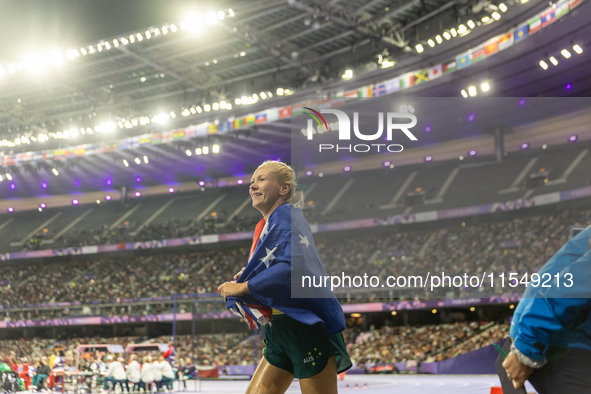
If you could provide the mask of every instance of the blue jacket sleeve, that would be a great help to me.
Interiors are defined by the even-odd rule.
[[[543,279],[538,287],[529,286],[515,312],[511,326],[511,336],[517,349],[524,355],[536,362],[543,362],[549,346],[564,347],[591,347],[591,324],[583,324],[585,320],[589,320],[589,310],[591,306],[591,252],[589,248],[589,241],[591,233],[590,227],[572,239],[543,266],[538,273],[542,277],[551,279],[547,284],[551,287],[542,287]],[[555,276],[558,274],[558,284]]]

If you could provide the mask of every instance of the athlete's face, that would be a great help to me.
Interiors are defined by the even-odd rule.
[[[283,203],[284,197],[289,190],[289,184],[280,185],[273,174],[271,168],[268,166],[263,166],[256,170],[251,180],[250,190],[250,194],[252,198],[252,205],[262,213],[265,218],[278,206]]]

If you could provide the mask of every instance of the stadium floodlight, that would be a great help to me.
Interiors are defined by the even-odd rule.
[[[242,185],[243,184],[243,180],[242,179],[238,179],[237,182],[237,184]]]
[[[490,17],[489,16],[486,16],[482,17],[481,21],[484,23],[486,23],[490,21]]]
[[[197,113],[199,113],[199,114],[203,112],[203,111],[200,106],[197,106],[196,109]]]
[[[477,151],[476,150],[472,150],[468,152],[469,156],[473,157],[477,155]]]
[[[148,41],[151,37],[151,33],[148,29],[145,33],[146,39],[148,39]]]
[[[225,110],[226,108],[226,110],[230,110],[232,109],[232,105],[231,103],[227,103],[226,106]]]
[[[42,203],[38,206],[41,208],[45,208],[48,206],[44,203]]]
[[[175,191],[175,189],[171,187],[171,188],[168,189],[169,194],[170,193],[174,193]]]
[[[558,63],[557,59],[553,56],[552,55],[549,59],[551,63],[555,66],[559,65],[558,64]]]
[[[10,207],[6,210],[10,213],[14,212],[14,208],[12,207]]]
[[[132,33],[129,37],[129,42],[133,44],[134,42],[135,44],[135,37]]]
[[[216,154],[220,152],[220,146],[218,144],[214,144],[212,147],[212,152]]]
[[[205,182],[203,181],[199,181],[199,186],[203,187],[205,184]]]
[[[391,164],[391,162],[389,161],[385,161],[384,163],[383,161],[383,166],[385,167],[389,167]]]
[[[477,91],[475,85],[474,87],[473,85],[468,87],[468,92],[471,97],[473,97],[477,95]]]
[[[581,54],[583,52],[582,47],[577,44],[575,44],[574,46],[573,44],[573,49],[577,54]]]
[[[211,111],[211,106],[209,104],[205,104],[203,107],[205,112],[207,112]]]
[[[119,47],[119,41],[116,39],[114,39],[113,42],[114,47],[117,48]]]
[[[107,195],[106,197],[105,195],[105,200],[109,201],[113,198],[109,195]]]
[[[141,33],[138,32],[136,35],[138,41],[141,42],[143,39],[143,35],[142,37]]]
[[[350,167],[352,166],[346,166],[343,168],[344,172],[350,172],[352,168]]]
[[[468,98],[469,97],[468,94],[465,89],[462,89],[461,93],[464,98]]]
[[[204,146],[202,149],[203,154],[205,155],[209,154],[209,148],[208,146]]]
[[[227,102],[222,100],[222,102],[221,100],[219,104],[220,108],[221,109],[226,109],[228,103]]]
[[[241,99],[240,98],[236,98],[235,100],[235,104],[238,105],[242,104],[241,103]]]
[[[149,160],[147,156],[143,156],[143,160],[145,164],[149,164]]]
[[[77,199],[73,199],[72,202],[73,205],[77,205],[79,204],[79,200]]]
[[[433,161],[433,158],[430,154],[428,157],[427,155],[424,159],[425,162],[429,162]]]
[[[138,191],[134,193],[135,197],[140,197],[141,195],[142,194]]]
[[[450,34],[451,32],[452,37],[456,37],[458,33],[457,32],[455,28],[451,28],[453,29],[450,29]]]
[[[529,143],[522,143],[520,147],[524,150],[529,148]]]
[[[415,48],[417,52],[418,53],[422,53],[424,50],[423,46],[421,45],[423,44],[417,44],[415,47]]]
[[[467,28],[464,24],[460,24],[458,28],[458,29],[457,33],[461,35],[465,34],[466,33],[468,29]]]
[[[500,15],[499,13],[495,11],[495,13],[494,11],[491,15],[494,19],[498,21],[501,17],[501,13]]]
[[[175,32],[179,31],[178,30],[175,24],[171,24],[170,27],[171,32],[175,33]]]
[[[103,44],[107,50],[110,50],[111,46],[109,42],[107,41],[108,42],[104,42],[104,44]]]
[[[137,156],[134,161],[135,161],[135,163],[139,165],[141,162],[141,161]]]
[[[570,52],[566,49],[563,49],[561,52],[561,53],[563,56],[563,57],[567,58],[567,59],[571,57],[571,56]]]
[[[353,76],[353,71],[351,69],[347,69],[342,75],[342,79],[351,79]]]
[[[276,93],[278,94],[276,95],[282,96],[284,93],[284,89],[282,88],[277,88]]]
[[[306,176],[311,176],[313,175],[313,171],[309,170],[305,172]]]
[[[10,181],[14,180],[13,179],[10,173],[6,173],[5,175],[8,180]]]
[[[182,116],[189,116],[191,114],[190,110],[185,108],[181,113]]]
[[[507,7],[504,3],[500,3],[498,6],[499,8],[502,12],[506,12],[508,8]]]
[[[260,95],[261,99],[265,100],[267,97],[266,93],[265,92],[261,92]]]
[[[451,38],[451,34],[448,32],[446,30],[443,34],[443,36],[446,40],[450,40]]]
[[[466,22],[468,23],[467,24],[470,29],[474,29],[476,25],[474,22],[475,21],[470,20]]]
[[[578,136],[576,135],[571,135],[568,139],[569,142],[576,142],[578,138]]]
[[[53,167],[52,172],[55,176],[58,176],[59,174],[58,170],[55,168],[54,169]]]
[[[168,33],[168,28],[167,26],[163,26],[162,29],[162,31],[163,35],[167,35]]]
[[[433,39],[429,39],[427,42],[430,47],[434,47],[435,45],[435,41],[434,43]]]
[[[195,107],[191,107],[189,110],[190,110],[190,113],[194,114],[198,113],[197,112]]]
[[[436,42],[439,44],[441,44],[443,41],[442,37],[440,36],[442,35],[437,35],[435,38]]]
[[[83,47],[80,49],[80,53],[82,53],[82,55],[86,55],[87,53],[86,49]]]
[[[201,155],[202,153],[202,149],[200,148],[196,148],[195,150],[195,154],[197,155]]]
[[[192,151],[188,149],[187,149],[185,153],[186,153],[187,156],[192,156]]]
[[[223,20],[225,16],[225,12],[223,11],[218,11],[217,15],[217,19],[219,20]]]
[[[481,89],[483,92],[487,92],[490,88],[489,83],[487,82],[485,82],[481,84]]]
[[[544,60],[541,60],[539,63],[540,66],[545,70],[547,70],[549,66],[548,65]]]
[[[220,108],[220,107],[219,103],[216,102],[212,104],[212,109],[215,110],[219,110]]]

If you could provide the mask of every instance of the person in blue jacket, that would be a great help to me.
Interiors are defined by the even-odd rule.
[[[538,272],[540,280],[535,283],[530,282],[515,312],[511,325],[510,335],[513,340],[511,351],[503,363],[509,377],[513,382],[515,388],[523,387],[525,380],[529,380],[540,394],[553,393],[563,393],[574,394],[591,393],[591,225],[567,242]]]

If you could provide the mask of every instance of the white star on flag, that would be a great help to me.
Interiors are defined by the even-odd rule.
[[[275,252],[277,248],[277,246],[271,250],[267,248],[265,248],[267,253],[266,257],[260,259],[266,266],[268,268],[270,263],[275,257],[273,254],[274,250]]]
[[[306,244],[307,249],[309,248],[310,244],[310,243],[306,236],[304,236],[297,234],[299,235],[301,240],[300,243],[304,244],[305,246]]]
[[[259,238],[259,240],[261,240],[263,239],[265,235],[267,235],[269,231],[268,226],[268,222],[266,222],[264,227]],[[275,224],[271,227],[271,231],[274,228]]]

